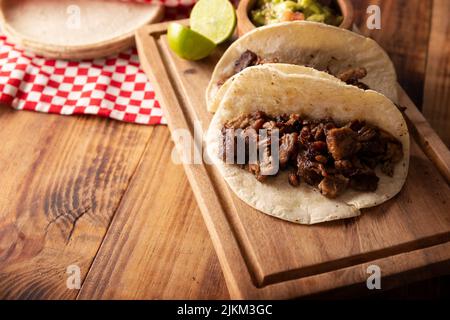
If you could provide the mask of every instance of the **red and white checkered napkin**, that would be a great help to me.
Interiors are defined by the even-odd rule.
[[[107,58],[88,61],[76,62],[61,60],[49,60],[24,51],[0,35],[0,103],[7,104],[18,110],[28,110],[66,115],[81,114],[88,114],[112,118],[122,121],[143,124],[164,124],[165,120],[151,84],[141,69],[136,49],[130,49],[122,53]],[[157,2],[167,5],[166,20],[177,19],[186,17],[195,0],[136,0],[143,2],[153,3]]]

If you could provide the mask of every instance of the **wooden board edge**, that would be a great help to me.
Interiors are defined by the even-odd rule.
[[[189,19],[180,19],[182,20],[169,21],[158,23],[148,25],[144,26],[137,30],[135,34],[141,37],[141,36],[146,34],[152,36],[159,36],[159,35],[167,32],[168,25],[173,22],[182,24],[186,26],[190,25],[189,24]]]
[[[440,137],[433,129],[424,116],[415,105],[400,85],[397,86],[402,100],[407,103],[403,106],[407,108],[405,112],[407,120],[409,121],[410,127],[413,136],[426,155],[436,167],[447,183],[450,185],[450,151]]]
[[[371,273],[367,271],[369,266],[377,266],[381,269],[382,289],[393,289],[400,284],[391,277],[395,276],[400,277],[407,274],[409,276],[402,280],[402,284],[406,284],[429,279],[433,277],[448,274],[450,269],[450,242],[434,246],[403,253],[389,257],[375,260],[325,273],[303,278],[280,283],[258,289],[254,289],[259,291],[257,295],[251,294],[244,297],[247,299],[291,299],[325,293],[334,290],[339,290],[352,287],[359,287],[358,291],[361,293],[371,294],[366,286],[366,282]],[[432,270],[428,270],[429,265],[433,267]],[[313,287],[310,283],[314,283]]]

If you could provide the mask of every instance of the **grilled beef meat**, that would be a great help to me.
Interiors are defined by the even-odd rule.
[[[258,60],[259,60],[258,56],[253,52],[249,50],[246,50],[239,58],[239,59],[235,61],[234,68],[234,73],[238,73],[247,68],[251,66],[254,66],[258,64]]]
[[[377,190],[379,179],[374,170],[379,167],[384,174],[392,177],[394,173],[394,167],[403,157],[402,143],[388,133],[364,121],[356,120],[346,123],[338,123],[330,119],[311,120],[296,114],[288,114],[272,116],[258,110],[250,114],[242,115],[227,122],[222,129],[222,146],[220,151],[222,159],[235,161],[240,159],[244,162],[236,162],[255,176],[257,180],[263,182],[270,176],[278,174],[277,170],[289,170],[288,183],[295,187],[303,181],[308,184],[318,188],[323,195],[329,198],[336,198],[349,188],[359,191],[372,192]],[[273,148],[272,142],[278,149],[277,154],[272,154]],[[238,150],[237,145],[243,145],[245,150]],[[239,151],[246,153],[242,158],[238,156]],[[241,138],[242,144],[237,143]],[[250,147],[254,143],[256,147]]]
[[[368,90],[370,88],[365,84],[359,81],[367,76],[367,70],[364,68],[352,68],[350,69],[345,71],[335,76],[338,78],[342,81],[350,85],[352,85],[364,90]]]
[[[354,68],[350,68],[341,72],[338,74],[332,74],[327,67],[325,71],[331,74],[342,81],[350,85],[352,85],[364,90],[371,89],[366,84],[360,81],[367,76],[367,71],[365,68],[358,67]],[[250,50],[246,50],[234,63],[234,75],[242,71],[247,68],[252,66],[270,63],[276,63],[280,62],[278,58],[271,58],[269,59],[260,57],[255,53]],[[227,79],[221,79],[218,83],[219,86],[223,85]]]
[[[318,186],[319,189],[323,195],[329,198],[335,198],[344,192],[347,188],[350,179],[340,174],[336,174],[338,175],[332,175],[324,177]]]
[[[334,159],[337,160],[347,159],[350,158],[358,152],[361,146],[357,139],[359,135],[351,129],[346,127],[342,128],[334,128],[328,131],[326,135],[326,142],[329,151]]]
[[[281,169],[282,168],[286,167],[290,159],[294,157],[297,153],[297,149],[298,133],[294,132],[292,133],[288,133],[283,135],[280,140],[279,155],[279,160]]]

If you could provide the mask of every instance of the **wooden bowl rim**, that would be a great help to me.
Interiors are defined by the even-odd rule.
[[[238,6],[237,12],[238,22],[238,32],[240,36],[256,28],[257,28],[252,22],[249,17],[248,13],[250,9],[250,4],[257,0],[241,0]],[[352,2],[349,0],[336,0],[338,4],[343,15],[343,20],[339,27],[345,29],[351,29],[353,24],[354,16],[354,10]]]

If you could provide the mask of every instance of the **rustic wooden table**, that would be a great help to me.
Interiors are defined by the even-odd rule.
[[[225,299],[229,297],[218,260],[191,190],[181,165],[174,164],[171,159],[173,148],[168,129],[164,126],[146,127],[91,117],[67,117],[15,111],[5,106],[0,106],[0,249],[0,298],[21,299]],[[450,55],[449,22],[450,0],[354,0],[357,11],[357,24],[362,31],[379,41],[394,60],[401,83],[446,143],[450,146],[450,63],[448,59]],[[381,297],[436,297],[450,294],[449,277],[442,277],[381,293]],[[368,30],[365,26],[367,4],[379,4],[382,10],[382,30]],[[80,267],[81,289],[67,289],[67,268],[74,265]]]

